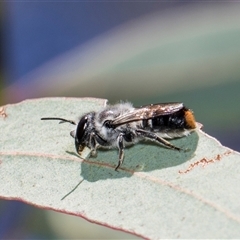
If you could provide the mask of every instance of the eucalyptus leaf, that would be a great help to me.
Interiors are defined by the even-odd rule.
[[[140,143],[125,150],[125,160],[118,172],[114,171],[118,158],[117,150],[99,150],[96,158],[88,158],[89,150],[80,158],[75,152],[74,140],[69,134],[74,126],[68,123],[60,124],[56,121],[41,121],[41,117],[60,117],[76,121],[81,114],[92,111],[97,111],[106,105],[106,100],[89,98],[47,98],[30,100],[16,104],[0,107],[0,126],[1,130],[0,145],[0,197],[4,199],[16,199],[40,207],[79,216],[92,222],[107,226],[150,239],[169,238],[240,238],[240,232],[240,164],[240,154],[222,146],[219,142],[198,129],[194,133],[187,137],[170,141],[175,145],[185,149],[185,151],[174,151],[149,142]]]

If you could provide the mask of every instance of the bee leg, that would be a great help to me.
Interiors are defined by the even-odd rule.
[[[123,134],[119,134],[118,139],[119,156],[119,158],[118,163],[115,169],[116,172],[118,168],[122,165],[124,158],[124,151],[123,138]]]
[[[136,130],[136,132],[140,134],[142,137],[147,138],[151,140],[154,140],[161,144],[166,146],[167,147],[172,149],[179,150],[179,151],[182,150],[182,149],[171,144],[171,143],[160,137],[156,134],[154,133],[142,130]]]
[[[90,142],[89,140],[90,144],[91,154],[94,158],[95,157],[97,156],[97,146],[96,139],[96,135],[93,131],[90,136]]]

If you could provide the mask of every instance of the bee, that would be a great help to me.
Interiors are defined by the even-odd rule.
[[[135,109],[130,102],[126,102],[113,105],[108,105],[100,111],[92,111],[81,116],[79,122],[56,117],[49,117],[41,118],[41,120],[58,120],[61,122],[67,122],[77,126],[70,134],[75,140],[75,145],[77,153],[81,156],[82,151],[86,147],[90,148],[92,156],[97,155],[97,148],[117,148],[119,153],[118,162],[117,166],[115,168],[116,171],[122,165],[124,158],[124,147],[135,144],[140,141],[145,140],[153,141],[168,148],[178,150],[183,150],[180,148],[175,146],[165,139],[170,139],[184,137],[188,135],[196,129],[196,122],[192,111],[184,106],[183,103],[174,102],[172,103],[163,103],[146,105]]]

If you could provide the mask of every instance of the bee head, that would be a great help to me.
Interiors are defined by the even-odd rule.
[[[75,132],[75,144],[76,150],[78,154],[82,154],[81,153],[86,145],[85,143],[86,137],[87,132],[86,131],[88,124],[88,118],[87,116],[83,116],[80,120],[78,124]]]
[[[87,114],[82,117],[78,123],[75,122],[71,120],[63,119],[65,118],[53,117],[45,117],[40,119],[43,120],[60,120],[59,124],[60,123],[62,123],[66,122],[70,123],[74,125],[77,125],[76,130],[70,132],[70,134],[75,140],[75,145],[77,153],[80,155],[84,148],[87,144],[89,136],[89,131],[88,131],[90,119],[90,114]]]

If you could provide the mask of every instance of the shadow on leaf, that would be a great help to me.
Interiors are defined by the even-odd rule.
[[[98,156],[94,158],[92,157],[88,160],[84,161],[81,165],[81,176],[86,180],[92,182],[112,178],[116,178],[129,177],[135,172],[141,171],[146,172],[155,170],[160,169],[172,167],[179,165],[187,161],[192,158],[197,147],[198,139],[198,134],[194,132],[190,136],[182,138],[171,140],[172,144],[186,150],[178,151],[166,148],[160,145],[158,145],[152,142],[142,142],[125,149],[125,158],[123,163],[118,172],[114,170],[118,162],[118,150],[114,149],[108,150],[98,150]]]

